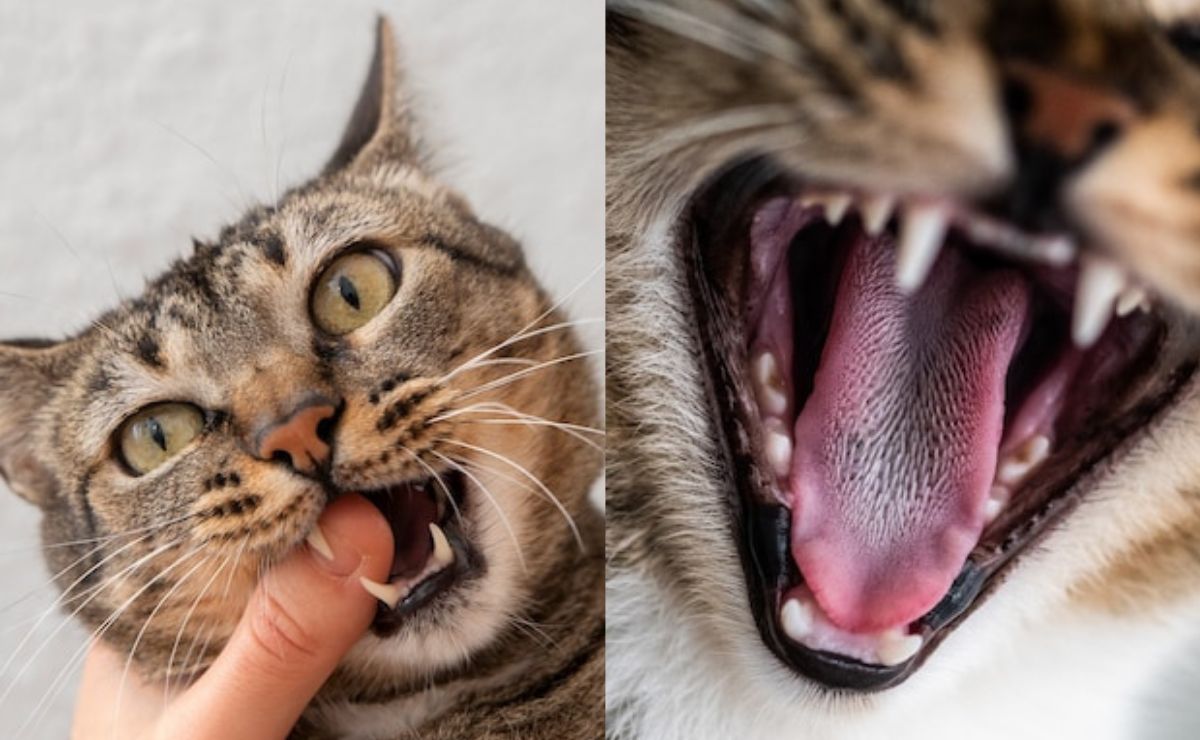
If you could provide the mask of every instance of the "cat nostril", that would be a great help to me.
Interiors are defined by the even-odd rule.
[[[1089,149],[1089,153],[1095,153],[1113,143],[1121,133],[1121,127],[1117,122],[1110,120],[1101,120],[1093,127]]]
[[[1021,122],[1031,113],[1033,101],[1032,93],[1027,83],[1011,78],[1004,81],[1002,93],[1002,98],[1004,109],[1011,121]]]
[[[276,462],[281,463],[290,467],[293,465],[293,461],[292,457],[289,453],[282,450],[277,450],[271,455],[271,459]]]
[[[333,436],[337,418],[336,416],[332,416],[319,421],[316,432],[318,439],[331,446],[333,442]]]

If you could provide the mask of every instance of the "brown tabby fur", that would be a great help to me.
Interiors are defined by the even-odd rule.
[[[1110,253],[1157,292],[1177,336],[1194,337],[1195,323],[1172,308],[1200,309],[1200,68],[1176,52],[1137,2],[1081,0],[617,0],[608,5],[608,342],[607,367],[609,608],[609,733],[616,737],[751,737],[751,720],[733,715],[743,705],[766,738],[789,717],[834,717],[832,725],[804,725],[811,736],[832,737],[842,710],[866,721],[902,699],[869,697],[839,702],[786,677],[754,627],[729,513],[721,493],[724,475],[698,358],[701,345],[675,229],[689,200],[704,181],[738,158],[765,154],[802,177],[873,191],[945,193],[968,199],[1008,181],[1014,172],[1000,93],[999,68],[1018,58],[1129,96],[1137,108],[1135,119],[1108,153],[1084,169],[1062,192],[1091,248]],[[1089,492],[1085,505],[1009,578],[1027,598],[1020,604],[995,597],[990,625],[1049,624],[1048,612],[1170,621],[1200,594],[1200,388],[1193,378],[1156,422],[1078,484]],[[961,635],[940,649],[954,676],[974,676],[975,662],[956,662],[951,652],[971,639]],[[1151,4],[1171,17],[1200,16],[1200,4],[1165,0]],[[863,736],[898,736],[899,727],[855,725]],[[714,679],[732,691],[708,690]]]
[[[597,394],[572,329],[531,275],[514,240],[476,218],[462,197],[431,178],[404,103],[390,27],[381,20],[371,74],[340,147],[321,176],[252,212],[148,284],[143,294],[101,317],[86,331],[62,341],[0,344],[0,470],[13,489],[42,508],[45,554],[65,595],[64,605],[121,652],[131,653],[144,675],[177,686],[195,678],[220,650],[264,568],[302,542],[326,503],[326,486],[249,453],[252,430],[302,393],[318,392],[345,402],[334,436],[330,481],[339,490],[375,489],[450,468],[449,459],[467,466],[494,499],[471,484],[459,522],[464,536],[481,554],[482,568],[410,618],[387,640],[368,635],[347,658],[297,728],[297,736],[333,737],[350,731],[373,737],[496,737],[518,727],[523,737],[580,737],[600,734],[602,645],[601,520],[586,499],[600,455],[557,427],[526,424],[512,414],[469,408],[488,401],[557,423],[595,425]],[[380,316],[342,339],[323,336],[310,322],[309,287],[325,265],[348,245],[362,242],[388,249],[402,267],[398,293]],[[147,404],[169,400],[193,403],[212,417],[200,437],[179,455],[142,478],[127,474],[114,453],[114,437],[123,420]],[[502,344],[478,363],[450,376],[450,372]],[[566,517],[580,528],[578,543]]]

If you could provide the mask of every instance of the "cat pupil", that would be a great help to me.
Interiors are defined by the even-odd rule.
[[[359,296],[353,282],[343,275],[338,277],[338,285],[341,296],[346,302],[356,310],[359,310],[361,305]]]
[[[161,425],[157,419],[152,418],[147,421],[149,429],[150,435],[154,442],[166,453],[167,448],[167,443],[164,431]]]

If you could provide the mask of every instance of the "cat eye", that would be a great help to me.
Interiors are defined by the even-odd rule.
[[[121,457],[130,470],[140,476],[153,470],[184,449],[204,428],[204,416],[200,410],[189,404],[171,402],[152,405],[140,411],[125,422],[121,429],[119,440]]]
[[[397,291],[397,267],[389,256],[377,250],[351,252],[338,258],[326,268],[316,282],[311,299],[311,312],[316,325],[324,332],[335,335],[344,335],[364,325],[381,312]]]

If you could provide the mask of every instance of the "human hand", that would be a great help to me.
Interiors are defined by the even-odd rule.
[[[393,554],[392,531],[378,510],[362,497],[349,494],[332,503],[320,518],[320,528],[335,557],[332,561],[308,546],[299,548],[270,571],[256,589],[233,635],[212,666],[190,687],[165,701],[161,686],[147,684],[131,669],[121,690],[126,658],[105,644],[96,643],[90,651],[84,669],[72,733],[74,740],[98,739],[185,740],[256,738],[284,738],[343,656],[368,628],[375,612],[375,599],[366,593],[359,581],[360,576],[386,582]],[[120,712],[114,708],[119,695]]]

